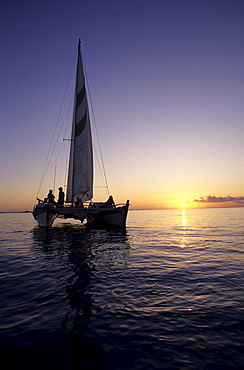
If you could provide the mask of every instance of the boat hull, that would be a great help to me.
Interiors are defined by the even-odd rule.
[[[58,215],[54,206],[48,203],[40,203],[36,205],[32,213],[35,219],[40,227],[47,227],[45,228],[51,227],[54,221]]]
[[[123,205],[114,207],[108,206],[104,203],[93,203],[92,207],[85,208],[73,207],[56,207],[50,203],[40,202],[36,205],[32,213],[35,219],[40,227],[51,227],[54,221],[57,217],[68,218],[72,218],[78,220],[82,222],[86,219],[88,227],[115,227],[126,228],[126,222],[129,206],[129,200]]]
[[[103,227],[106,226],[126,228],[126,222],[129,206],[129,201],[127,201],[125,205],[113,208],[114,207],[107,207],[96,205],[92,208],[88,208],[87,220],[87,224],[90,226],[99,226]]]

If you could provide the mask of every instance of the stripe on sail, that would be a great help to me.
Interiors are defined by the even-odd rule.
[[[75,127],[75,138],[80,135],[83,131],[85,127],[87,118],[86,110],[85,113],[83,117],[80,121]]]
[[[76,108],[78,108],[83,101],[86,94],[86,91],[85,86],[84,84],[80,92],[78,93],[76,101]]]

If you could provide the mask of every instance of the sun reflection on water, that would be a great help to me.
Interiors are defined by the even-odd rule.
[[[186,231],[187,227],[187,218],[186,209],[182,209],[181,225],[182,229],[182,230]]]
[[[186,209],[182,209],[181,212],[181,230],[183,235],[182,236],[180,242],[180,247],[183,248],[187,247],[188,243],[187,234],[187,214]]]

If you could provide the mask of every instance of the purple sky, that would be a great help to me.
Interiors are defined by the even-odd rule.
[[[137,0],[43,1],[39,2],[5,0],[1,2],[0,25],[0,76],[1,80],[0,105],[1,118],[0,155],[1,182],[0,187],[0,210],[32,209],[50,142],[57,119],[67,82],[76,53],[78,38],[82,39],[83,54],[111,192],[119,202],[129,198],[134,206],[162,207],[177,206],[177,202],[184,201],[189,202],[204,196],[244,196],[244,131],[243,76],[244,2],[237,0],[168,0]],[[53,166],[48,177],[40,196],[45,196],[53,181]],[[73,74],[67,91],[71,99],[74,83]],[[58,173],[64,165],[62,159],[58,164]],[[60,178],[58,185],[63,185]]]

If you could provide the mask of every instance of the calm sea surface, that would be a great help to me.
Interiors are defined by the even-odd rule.
[[[227,209],[154,211],[130,211],[127,230],[125,236],[118,231],[88,230],[78,222],[58,221],[49,232],[37,227],[31,214],[0,214],[0,290],[1,294],[0,317],[0,369],[98,369],[102,370],[177,369],[244,369],[244,314],[244,208]]]

